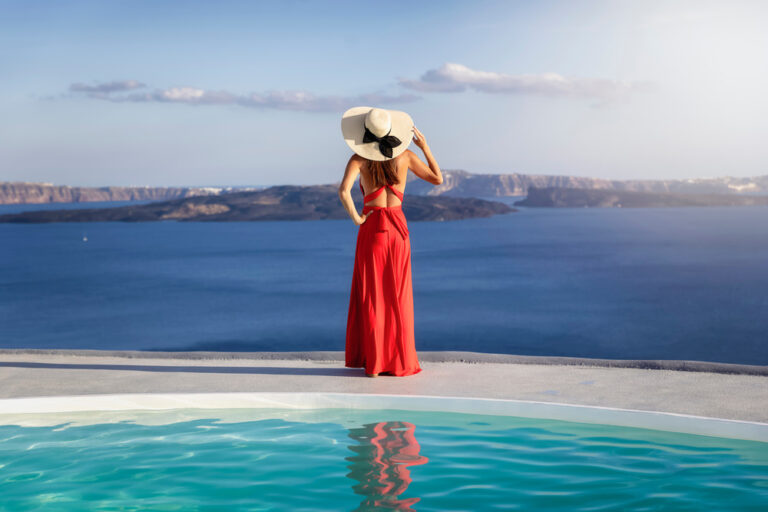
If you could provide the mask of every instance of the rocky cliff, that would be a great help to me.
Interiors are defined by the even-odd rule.
[[[12,204],[74,202],[116,201],[143,200],[163,200],[204,195],[214,195],[235,190],[247,190],[228,187],[224,188],[214,187],[73,187],[49,183],[1,182],[0,187],[0,204]]]
[[[443,170],[444,180],[440,186],[434,186],[417,178],[413,173],[409,173],[407,193],[413,195],[468,197],[526,196],[529,187],[544,188],[577,188],[660,193],[707,194],[768,195],[768,175],[744,178],[729,177],[703,178],[683,180],[610,180],[585,177],[554,175],[506,174],[476,174],[461,170]],[[263,187],[74,187],[46,183],[6,182],[0,184],[0,204],[146,200],[164,200],[263,189]]]
[[[764,194],[768,195],[768,175],[744,178],[728,177],[690,179],[686,180],[612,180],[584,177],[553,175],[504,174],[476,174],[461,170],[444,170],[444,182],[438,186],[434,186],[409,173],[408,190],[411,194],[458,196],[463,197],[523,196],[528,194],[529,187],[544,188],[566,188],[609,189],[621,191],[690,194],[742,194],[747,195]]]
[[[747,206],[768,205],[768,196],[756,196],[729,194],[685,194],[626,191],[620,191],[608,189],[558,188],[542,188],[530,187],[526,199],[514,203],[515,205],[533,207],[670,207],[693,206]]]

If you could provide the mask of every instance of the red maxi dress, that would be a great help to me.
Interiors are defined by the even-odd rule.
[[[411,252],[409,235],[406,220],[401,205],[386,207],[364,205],[363,214],[373,211],[359,228],[357,240],[346,332],[345,366],[352,368],[364,367],[367,374],[387,372],[395,376],[406,376],[415,374],[421,371],[415,348],[413,298],[411,268]],[[402,202],[404,194],[387,184],[363,198],[364,203],[374,200],[387,186]]]

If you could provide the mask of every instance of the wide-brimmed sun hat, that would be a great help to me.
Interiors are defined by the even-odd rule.
[[[413,121],[409,114],[401,111],[383,109],[367,106],[359,106],[348,109],[342,116],[341,127],[345,142],[357,154],[368,159],[378,161],[388,160],[396,157],[407,149],[413,138]]]

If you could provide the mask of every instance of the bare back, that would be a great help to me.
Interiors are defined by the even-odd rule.
[[[390,186],[404,194],[410,159],[408,154],[405,152],[394,159],[396,163],[396,170],[399,182]],[[385,187],[384,191],[375,198],[364,205],[374,206],[389,207],[400,205],[401,201],[394,192]],[[378,188],[373,186],[371,173],[366,160],[361,164],[360,171],[360,181],[362,185],[365,196],[373,192],[384,184],[380,184]]]

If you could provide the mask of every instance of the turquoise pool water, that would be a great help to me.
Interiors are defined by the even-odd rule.
[[[0,418],[0,448],[0,511],[127,511],[389,510],[449,511],[458,510],[663,510],[762,511],[768,509],[768,443],[579,423],[485,415],[385,410],[372,411],[339,409],[291,410],[200,410],[180,409],[173,411],[136,413],[135,419],[109,421],[110,413],[98,413],[98,423],[84,424],[90,413],[69,413],[66,420],[42,426],[21,426]]]

